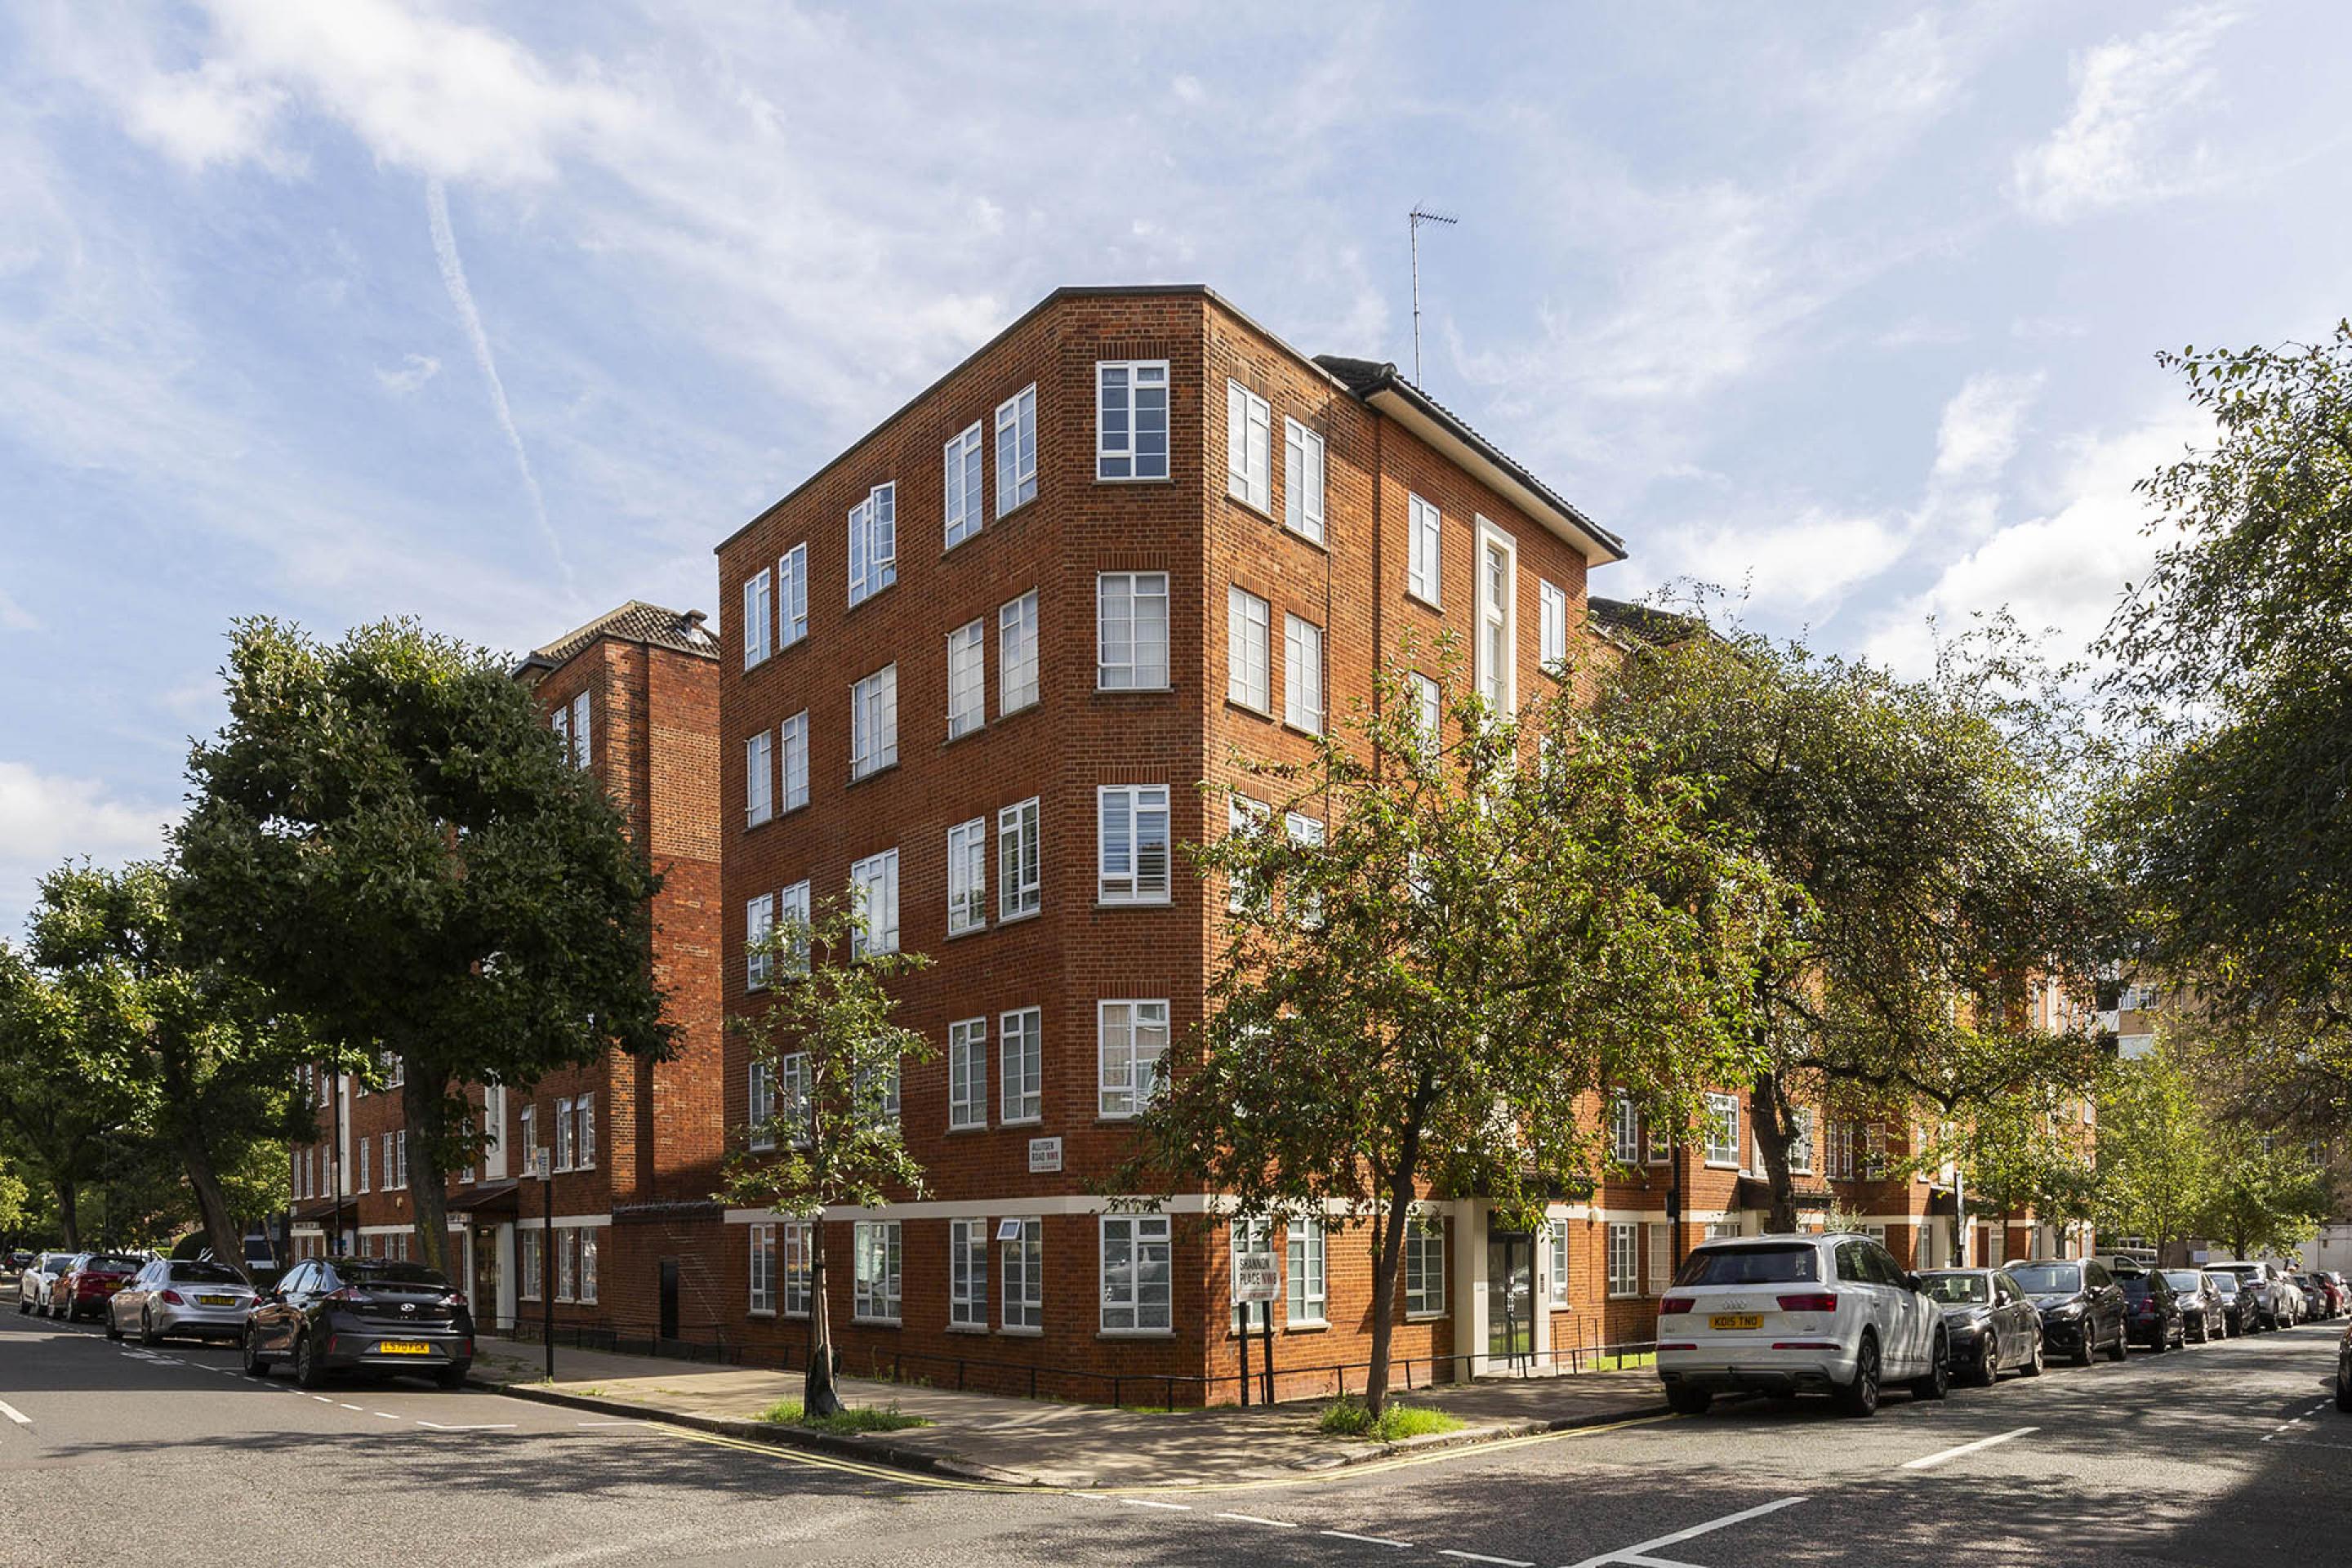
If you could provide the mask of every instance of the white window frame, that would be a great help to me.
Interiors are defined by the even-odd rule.
[[[1039,700],[1039,595],[1034,589],[1002,605],[998,613],[999,673],[998,710],[1000,717],[1032,706]]]
[[[763,567],[745,579],[742,593],[742,639],[744,668],[750,669],[764,662],[772,654],[772,577],[770,569]]]
[[[754,1224],[748,1227],[749,1255],[747,1310],[754,1316],[773,1316],[777,1306],[776,1278],[776,1226],[772,1224]]]
[[[811,919],[811,885],[807,879],[777,891],[773,918],[777,924],[807,927]],[[789,943],[783,955],[782,974],[797,976],[808,973],[808,941],[804,931],[802,936]]]
[[[1400,1278],[1404,1293],[1406,1321],[1433,1321],[1446,1316],[1445,1226],[1441,1216],[1416,1214],[1407,1216]]]
[[[982,424],[977,421],[943,444],[943,520],[944,549],[950,550],[981,531],[984,519],[983,453],[984,438]]]
[[[1674,1268],[1674,1226],[1666,1222],[1652,1222],[1647,1225],[1648,1277],[1645,1281],[1644,1295],[1661,1296],[1671,1283]]]
[[[1474,605],[1475,613],[1475,648],[1478,690],[1500,714],[1516,714],[1518,700],[1517,601],[1517,559],[1516,541],[1481,515],[1476,521],[1476,554],[1475,558]],[[1507,571],[1497,604],[1490,573],[1489,555],[1499,552]],[[1492,641],[1498,631],[1502,651],[1498,669]]]
[[[899,859],[896,847],[854,862],[851,868],[851,883],[856,891],[858,908],[866,914],[866,931],[853,933],[851,956],[853,960],[868,952],[893,952],[899,950]]]
[[[947,636],[948,739],[953,740],[980,730],[985,723],[986,690],[985,669],[986,625],[984,616],[967,623]]]
[[[1555,1310],[1570,1309],[1569,1222],[1564,1218],[1555,1217],[1547,1220],[1548,1264],[1547,1298],[1549,1306]]]
[[[1173,447],[1171,380],[1169,361],[1099,361],[1096,367],[1096,478],[1098,482],[1156,482],[1170,479]],[[1140,397],[1147,391],[1157,395],[1160,449],[1155,456],[1140,450],[1145,429]],[[1124,408],[1114,412],[1105,394],[1113,376],[1118,376]]]
[[[810,1316],[813,1303],[813,1268],[814,1220],[790,1219],[778,1222],[779,1305],[782,1315],[792,1319]]]
[[[950,826],[947,835],[947,931],[950,937],[986,930],[988,920],[987,890],[990,843],[987,818],[979,816]]]
[[[903,1237],[901,1222],[891,1220],[859,1220],[853,1223],[853,1321],[891,1325],[900,1323],[903,1308]]]
[[[989,1254],[991,1247],[989,1222],[984,1218],[951,1218],[949,1228],[949,1256],[948,1324],[950,1330],[986,1331],[989,1320],[988,1300]]]
[[[785,1142],[795,1148],[806,1147],[810,1134],[813,1108],[810,1101],[811,1074],[807,1051],[797,1051],[780,1056],[772,1090],[776,1119],[787,1129]]]
[[[1171,687],[1170,575],[1164,572],[1109,572],[1097,574],[1097,690],[1167,690]],[[1127,635],[1124,658],[1115,662],[1110,658],[1110,632],[1116,607],[1123,616]],[[1143,607],[1156,600],[1159,606],[1155,660],[1142,635],[1146,624]]]
[[[954,1131],[987,1128],[988,1064],[988,1018],[984,1016],[950,1022],[948,1026],[949,1129]]]
[[[1408,493],[1408,531],[1409,551],[1407,594],[1433,608],[1441,608],[1442,542],[1443,516],[1439,509],[1417,494]]]
[[[861,779],[898,763],[897,709],[897,668],[894,662],[853,683],[850,689],[852,720],[851,779]]]
[[[896,583],[895,480],[876,485],[866,499],[848,511],[848,605],[853,607]]]
[[[1167,999],[1105,998],[1097,1003],[1097,1116],[1104,1120],[1128,1120],[1139,1113],[1157,1090],[1170,1039],[1170,1010]],[[1143,1047],[1148,1035],[1156,1035],[1156,1046],[1147,1052]]]
[[[1612,1098],[1612,1156],[1621,1164],[1634,1166],[1641,1163],[1643,1152],[1640,1135],[1640,1120],[1637,1107],[1630,1095],[1620,1091]]]
[[[1258,713],[1271,717],[1271,603],[1237,584],[1230,584],[1228,598],[1228,700]]]
[[[746,826],[756,826],[772,819],[775,813],[774,770],[773,761],[774,737],[772,731],[763,730],[748,738],[745,743]]]
[[[779,800],[778,816],[806,806],[809,801],[808,711],[804,710],[783,721],[778,727],[778,750],[781,760],[782,794]]]
[[[1817,1134],[1815,1111],[1806,1107],[1792,1108],[1794,1120],[1786,1157],[1790,1172],[1812,1175],[1815,1167]]]
[[[573,765],[583,772],[593,765],[593,717],[591,693],[583,689],[571,700],[571,738]]]
[[[554,1249],[557,1272],[555,1300],[559,1303],[575,1300],[578,1250],[578,1229],[572,1226],[556,1226]]]
[[[1413,697],[1415,726],[1423,746],[1427,752],[1433,754],[1442,747],[1443,701],[1442,689],[1437,680],[1418,671],[1408,672],[1408,686]]]
[[[578,1095],[573,1101],[573,1170],[591,1170],[595,1169],[597,1155],[595,1100],[593,1092]],[[403,1163],[403,1186],[406,1184],[404,1152]]]
[[[518,1294],[520,1299],[536,1301],[541,1299],[543,1284],[542,1233],[535,1231],[518,1232]]]
[[[1008,1219],[1004,1225],[1018,1227],[1018,1236],[1000,1241],[1003,1280],[1001,1294],[1002,1328],[1010,1332],[1031,1333],[1043,1332],[1043,1220],[1032,1216]]]
[[[995,513],[1000,519],[1035,498],[1038,487],[1037,386],[1033,383],[997,406],[994,420],[997,475]]]
[[[1740,1150],[1740,1121],[1738,1101],[1733,1094],[1711,1090],[1706,1094],[1707,1116],[1703,1131],[1703,1160],[1708,1168],[1738,1168]]]
[[[1312,734],[1321,734],[1326,721],[1324,628],[1296,615],[1285,613],[1285,723]]]
[[[1270,818],[1271,806],[1266,803],[1236,794],[1228,795],[1228,835],[1253,831],[1264,826]],[[1228,877],[1228,913],[1243,913],[1249,905],[1253,889],[1246,875],[1237,872]]]
[[[777,1092],[774,1070],[767,1061],[754,1060],[748,1066],[747,1110],[747,1148],[753,1152],[771,1152],[777,1146],[772,1126],[774,1121]]]
[[[1318,544],[1324,542],[1325,516],[1326,454],[1324,437],[1295,419],[1285,417],[1286,449],[1284,523],[1288,530]]]
[[[1228,495],[1264,514],[1271,516],[1271,408],[1266,400],[1229,377],[1227,384]]]
[[[1099,1331],[1106,1335],[1164,1337],[1173,1334],[1173,1266],[1170,1220],[1165,1215],[1105,1215],[1098,1221]],[[1126,1262],[1113,1268],[1111,1247],[1113,1236],[1120,1237],[1126,1250]],[[1149,1285],[1144,1276],[1156,1257],[1163,1281],[1157,1288]],[[1155,1314],[1159,1322],[1145,1321]]]
[[[1292,1329],[1328,1326],[1328,1235],[1322,1219],[1312,1216],[1293,1216],[1286,1226],[1284,1255],[1286,1326]]]
[[[1042,911],[1041,798],[1034,796],[1000,809],[996,817],[997,871],[997,917],[1000,923],[1028,918]]]
[[[1007,1010],[999,1015],[1000,1060],[1000,1125],[1037,1124],[1042,1119],[1042,1008],[1033,1007]]]
[[[766,989],[772,982],[772,955],[761,948],[774,925],[776,917],[776,899],[773,893],[761,893],[746,901],[745,912],[746,990],[754,992]]]
[[[1568,616],[1569,599],[1565,589],[1538,576],[1539,631],[1539,666],[1545,672],[1558,676],[1564,672],[1567,656]]]
[[[1166,905],[1172,902],[1172,818],[1170,786],[1164,784],[1098,785],[1097,794],[1097,902],[1104,905]],[[1144,858],[1156,850],[1156,875],[1147,867]],[[1156,823],[1156,842],[1148,829]]]
[[[1606,1297],[1610,1300],[1632,1299],[1640,1295],[1638,1226],[1634,1222],[1609,1222],[1607,1228]]]
[[[554,1151],[553,1168],[561,1173],[573,1168],[573,1101],[568,1097],[555,1099],[553,1106]]]
[[[808,595],[807,544],[804,541],[781,555],[776,569],[776,651],[781,652],[795,645],[807,636]]]

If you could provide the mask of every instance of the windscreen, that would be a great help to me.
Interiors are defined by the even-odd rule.
[[[1922,1290],[1930,1300],[1946,1304],[1986,1304],[1991,1300],[1990,1281],[1982,1276],[1969,1274],[1931,1275],[1922,1277]]]
[[[194,1260],[173,1262],[170,1268],[170,1279],[175,1283],[210,1283],[244,1284],[243,1277],[232,1268],[215,1262]]]
[[[1819,1279],[1815,1249],[1810,1246],[1786,1244],[1715,1247],[1697,1249],[1685,1259],[1674,1282],[1678,1286],[1739,1286],[1814,1281]]]
[[[2197,1291],[2202,1288],[2202,1277],[2195,1271],[2165,1271],[2164,1279],[2178,1290]]]
[[[2126,1300],[2136,1303],[2150,1294],[2152,1287],[2148,1277],[2140,1275],[2124,1275],[2116,1277]]]
[[[448,1280],[440,1272],[420,1265],[394,1261],[351,1260],[338,1265],[338,1271],[356,1282],[369,1285],[431,1289],[446,1289]]]
[[[2040,1295],[2072,1293],[2082,1288],[2081,1265],[2073,1263],[2037,1263],[2013,1266],[2010,1271],[2021,1288],[2030,1294]]]
[[[142,1266],[142,1260],[124,1255],[94,1254],[83,1265],[84,1271],[134,1272]]]

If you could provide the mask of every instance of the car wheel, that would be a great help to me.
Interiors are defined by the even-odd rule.
[[[458,1363],[444,1369],[436,1374],[436,1382],[444,1392],[457,1392],[463,1388],[469,1368],[469,1363]],[[1708,1397],[1702,1394],[1702,1399]]]
[[[325,1378],[325,1370],[320,1360],[314,1335],[305,1331],[297,1338],[294,1354],[294,1373],[297,1385],[306,1389],[316,1389],[323,1384]]]
[[[1915,1400],[1941,1400],[1948,1395],[1951,1380],[1948,1337],[1940,1325],[1935,1335],[1931,1354],[1931,1370],[1927,1375],[1912,1380],[1910,1390]]]
[[[2335,1402],[2338,1411],[2352,1413],[2352,1366],[2347,1366],[2344,1361],[2339,1360],[2336,1381]]]
[[[243,1369],[249,1376],[268,1377],[270,1370],[268,1363],[260,1353],[257,1334],[249,1327],[241,1336],[241,1344]]]
[[[1982,1349],[1972,1380],[1979,1386],[1993,1386],[1998,1381],[2000,1367],[1997,1333],[1988,1328],[1985,1336]]]
[[[105,1323],[106,1337],[110,1341],[120,1342],[124,1336],[110,1308],[106,1313]]]
[[[1858,1348],[1855,1373],[1852,1381],[1838,1390],[1836,1399],[1842,1413],[1855,1417],[1867,1417],[1874,1414],[1880,1401],[1880,1354],[1874,1335],[1865,1331]]]
[[[2150,1352],[2161,1354],[2170,1347],[2168,1329],[2160,1321],[2157,1332],[2151,1337]]]
[[[2095,1330],[2090,1323],[2086,1322],[2082,1328],[2076,1351],[2074,1359],[2074,1364],[2080,1367],[2088,1367],[2093,1364],[2097,1353]]]
[[[2044,1370],[2045,1361],[2045,1349],[2043,1342],[2038,1331],[2033,1338],[2029,1357],[2021,1369],[2025,1377],[2039,1377]]]
[[[2109,1359],[2116,1363],[2125,1362],[2127,1358],[2128,1352],[2126,1336],[2124,1329],[2120,1321],[2114,1341],[2108,1351]]]
[[[151,1315],[142,1308],[140,1327],[140,1342],[146,1346],[155,1346],[161,1344],[161,1338],[152,1326]]]
[[[1711,1391],[1675,1384],[1667,1386],[1665,1395],[1669,1409],[1678,1415],[1696,1416],[1704,1415],[1710,1409],[1714,1397]]]
[[[17,1309],[21,1315],[28,1315],[31,1311],[31,1302],[20,1293]]]

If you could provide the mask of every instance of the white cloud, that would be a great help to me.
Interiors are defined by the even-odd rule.
[[[10,935],[33,900],[33,880],[69,858],[85,857],[102,863],[155,855],[163,848],[164,829],[182,814],[180,805],[125,800],[103,781],[44,773],[28,763],[0,761],[0,936]]]
[[[0,586],[0,630],[14,631],[33,631],[41,629],[43,624],[13,596],[5,586]]]
[[[2233,9],[2208,5],[2177,13],[2160,28],[2128,39],[2109,39],[2078,58],[2072,68],[2076,92],[2071,115],[2046,141],[2019,154],[2013,166],[2012,195],[2023,210],[2044,220],[2063,221],[2095,210],[2191,191],[2210,180],[2210,157],[2202,145],[2183,149],[2167,140],[2167,121],[2208,95],[2213,80],[2206,58],[2219,37],[2239,18]]]
[[[1676,574],[1735,589],[1744,586],[1756,605],[1811,613],[1831,607],[1852,588],[1881,574],[1903,557],[1910,534],[1910,522],[1902,517],[1841,513],[1812,505],[1780,521],[1739,521],[1705,526],[1675,545]]]
[[[1998,476],[2014,452],[2025,416],[2041,388],[2042,376],[1989,373],[1972,374],[1942,411],[1932,478],[1940,482],[1989,479]]]
[[[440,372],[442,363],[435,356],[411,353],[404,355],[402,366],[392,370],[376,367],[375,375],[385,390],[396,395],[411,395]]]

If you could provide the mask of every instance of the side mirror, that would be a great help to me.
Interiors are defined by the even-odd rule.
[[[1916,1272],[1909,1272],[1905,1275],[1905,1282],[1908,1289],[1916,1293],[1923,1289],[1924,1283],[1920,1276]]]

